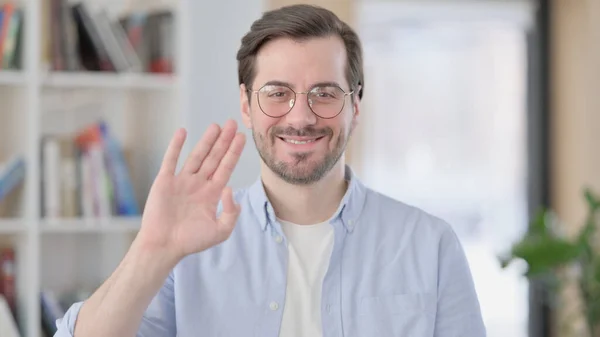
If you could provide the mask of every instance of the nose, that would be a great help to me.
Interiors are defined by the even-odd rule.
[[[309,106],[306,94],[297,94],[294,102],[290,102],[290,104],[293,104],[292,108],[285,117],[285,122],[289,125],[295,128],[300,129],[307,126],[317,124],[318,118],[312,111]]]

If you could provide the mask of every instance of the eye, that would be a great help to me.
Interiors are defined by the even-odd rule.
[[[326,92],[317,92],[317,97],[322,98],[333,98],[335,97],[331,94]]]
[[[285,96],[285,92],[281,91],[272,91],[274,92],[269,92],[268,95],[270,97],[283,97]]]
[[[341,93],[339,88],[331,86],[325,86],[323,87],[317,87],[312,90],[311,93],[313,97],[321,101],[326,101],[337,100]]]
[[[293,96],[289,88],[282,86],[268,85],[270,86],[266,86],[261,89],[261,94],[264,98],[272,100],[280,101],[285,100]]]

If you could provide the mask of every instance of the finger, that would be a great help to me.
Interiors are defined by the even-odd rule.
[[[236,166],[243,151],[245,144],[246,139],[244,133],[238,133],[235,137],[225,155],[221,161],[213,176],[212,180],[219,188],[223,188],[228,182]]]
[[[163,159],[159,173],[162,174],[174,175],[181,150],[185,141],[187,131],[181,128],[176,131],[169,144],[166,152]]]
[[[196,173],[199,169],[203,161],[208,154],[218,138],[221,132],[221,128],[215,124],[211,124],[208,128],[201,139],[196,145],[188,157],[181,172],[192,174]]]
[[[229,120],[224,126],[221,133],[213,147],[211,148],[209,153],[202,163],[199,170],[198,169],[198,174],[205,179],[209,179],[213,174],[218,166],[221,160],[227,151],[236,133],[237,125],[235,121]]]
[[[240,206],[235,204],[233,197],[233,193],[230,187],[224,188],[221,196],[221,200],[223,209],[218,220],[219,227],[218,229],[220,236],[221,240],[225,240],[229,237],[235,226],[238,217],[240,213]]]

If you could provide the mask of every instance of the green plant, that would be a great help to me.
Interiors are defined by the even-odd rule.
[[[524,275],[530,279],[540,280],[552,291],[556,293],[560,291],[563,284],[560,278],[559,270],[575,270],[576,280],[588,329],[592,336],[600,336],[600,252],[598,248],[597,223],[600,210],[600,199],[593,194],[590,190],[586,188],[584,195],[588,211],[585,223],[578,234],[573,238],[567,238],[561,231],[560,225],[555,214],[550,209],[541,209],[530,223],[528,230],[521,240],[515,243],[507,256],[500,259],[503,268],[507,267],[513,260],[523,260],[528,267]]]

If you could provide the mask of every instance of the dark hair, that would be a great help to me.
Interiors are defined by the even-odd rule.
[[[240,48],[237,54],[239,84],[251,85],[255,77],[255,61],[257,53],[264,44],[276,38],[286,37],[299,40],[337,35],[343,40],[346,49],[347,61],[346,78],[351,88],[356,90],[358,85],[362,87],[358,95],[361,99],[364,82],[362,48],[359,37],[350,26],[341,20],[332,11],[316,6],[300,4],[283,7],[263,13],[262,17],[253,23],[249,32],[242,38]]]

